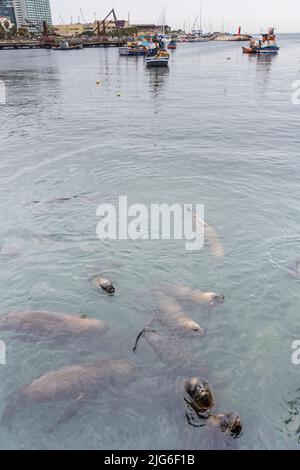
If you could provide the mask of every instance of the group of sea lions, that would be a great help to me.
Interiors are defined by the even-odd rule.
[[[155,330],[152,326],[155,320],[168,327],[168,332],[182,336],[192,336],[196,335],[201,336],[205,334],[205,330],[196,322],[183,312],[180,304],[180,300],[188,301],[206,308],[218,304],[223,304],[225,301],[225,295],[208,292],[203,292],[194,290],[189,287],[179,285],[172,289],[168,288],[168,294],[161,291],[155,293],[158,306],[158,313],[155,319],[151,322],[150,326],[144,328],[139,334],[136,340],[133,351],[136,352],[141,338],[144,338],[153,350],[168,367],[169,373],[180,374],[188,371],[193,372],[193,359],[189,357],[180,349],[171,348],[170,343],[166,342],[166,338]],[[213,412],[215,405],[215,398],[211,387],[205,379],[195,376],[183,381],[183,386],[184,400],[188,407],[186,414],[187,419],[190,424],[195,427],[199,427],[204,425],[217,428],[222,432],[228,434],[235,438],[240,437],[242,430],[242,426],[240,418],[237,414],[233,413],[226,414]],[[173,291],[171,296],[170,290]]]
[[[138,380],[138,367],[135,361],[123,359],[117,360],[99,360],[94,362],[71,365],[42,375],[26,385],[11,396],[2,416],[1,423],[11,425],[17,409],[21,407],[44,403],[63,402],[67,404],[65,411],[51,429],[71,419],[77,412],[81,404],[89,400],[104,390],[116,391]],[[239,416],[233,413],[226,414],[215,411],[215,399],[211,386],[200,376],[198,367],[194,368],[193,360],[179,348],[170,355],[170,345],[166,343],[165,338],[150,325],[142,330],[137,339],[134,348],[135,353],[140,339],[144,338],[160,358],[163,363],[167,364],[170,372],[182,376],[192,375],[182,381],[181,392],[184,403],[187,407],[186,416],[189,424],[196,427],[203,425],[219,429],[223,433],[236,437],[241,436],[242,428]],[[17,339],[28,341],[57,341],[65,343],[71,341],[76,344],[81,339],[99,338],[108,331],[108,326],[104,321],[84,315],[72,315],[41,310],[37,311],[10,312],[0,318],[0,330],[17,334]],[[194,290],[186,286],[178,285],[174,287],[161,288],[154,291],[154,296],[157,302],[157,314],[154,320],[165,326],[169,332],[182,338],[187,335],[200,336],[205,335],[205,330],[183,310],[181,303],[186,302],[205,308],[225,303],[225,295]],[[212,253],[218,257],[223,255],[223,248],[220,240],[214,229],[205,223],[206,233]],[[112,295],[117,291],[112,281],[97,275],[91,279],[91,286]]]
[[[3,413],[1,423],[11,425],[17,409],[36,404],[59,402],[67,402],[66,410],[51,429],[71,419],[78,411],[80,406],[104,390],[110,390],[126,386],[138,379],[138,368],[134,361],[123,360],[99,361],[68,366],[61,369],[49,372],[26,385],[12,395],[6,408]],[[22,312],[10,312],[0,318],[0,330],[16,333],[19,340],[42,341],[77,341],[81,338],[89,338],[91,334],[99,338],[109,329],[104,321],[82,315],[73,315],[44,311],[24,311]],[[187,414],[188,422],[194,426],[197,419],[205,420],[206,424],[217,428],[224,432],[236,437],[241,434],[241,425],[239,417],[234,414],[215,413],[211,412],[215,404],[215,399],[210,385],[201,378],[192,376],[182,382],[182,396],[189,409]],[[181,308],[175,297],[156,293],[159,300],[160,309],[163,314],[160,319],[170,330],[178,333],[203,335],[204,331],[197,323],[181,312]],[[170,355],[170,346],[166,344],[164,337],[149,327],[144,329],[138,336],[134,350],[136,351],[140,338],[144,337],[159,356],[163,363],[175,362],[173,371],[192,371],[192,360],[179,349],[176,353]],[[178,299],[190,297],[193,301],[206,306],[225,302],[224,296],[211,293],[201,293],[188,288],[177,286],[175,290]],[[92,281],[93,286],[102,289],[110,295],[116,292],[112,282],[102,277],[95,277]]]

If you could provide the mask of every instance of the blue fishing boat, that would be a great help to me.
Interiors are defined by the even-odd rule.
[[[168,67],[169,60],[170,56],[168,52],[163,50],[161,50],[155,55],[151,56],[147,56],[146,61],[147,67]]]
[[[173,50],[177,49],[177,43],[175,39],[172,39],[168,45],[168,47],[167,45],[168,49]]]
[[[250,43],[248,47],[243,47],[243,52],[250,54],[276,54],[279,52],[280,48],[277,43],[276,34],[275,36],[274,28],[270,28],[268,33],[262,34],[260,39],[251,39]]]

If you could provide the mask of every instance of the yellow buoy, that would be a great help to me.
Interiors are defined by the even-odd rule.
[[[101,83],[100,79],[99,81],[98,79],[96,82],[97,85],[100,85]]]

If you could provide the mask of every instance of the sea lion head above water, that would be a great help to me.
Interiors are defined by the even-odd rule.
[[[212,302],[222,304],[226,303],[225,302],[225,295],[223,294],[214,294],[213,299],[212,297]]]
[[[93,285],[98,288],[100,287],[106,292],[109,294],[114,294],[116,289],[115,288],[113,285],[112,281],[102,277],[95,277],[93,280]]]
[[[175,321],[174,322],[174,327],[180,332],[185,335],[200,336],[204,336],[206,332],[205,331],[198,323],[188,317],[184,315],[177,317]]]
[[[186,393],[185,400],[197,413],[201,413],[206,412],[213,407],[215,402],[212,390],[207,382],[201,379],[195,377],[184,382],[184,388]]]
[[[192,295],[192,300],[197,303],[205,304],[209,305],[220,304],[224,304],[225,302],[225,295],[223,294],[219,294],[212,292],[202,292],[194,291]]]
[[[113,286],[111,281],[107,281],[103,283],[102,282],[101,286],[104,291],[110,294],[114,294],[115,292],[115,287]]]

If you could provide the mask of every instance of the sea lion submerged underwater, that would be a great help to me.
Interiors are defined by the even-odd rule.
[[[200,230],[204,229],[204,236],[205,240],[208,245],[212,255],[217,258],[223,258],[225,254],[224,246],[221,238],[214,227],[210,225],[203,219],[199,215],[192,213],[192,216]],[[193,212],[189,209],[188,209],[188,212]]]
[[[113,393],[119,391],[119,387],[129,384],[137,379],[137,372],[135,364],[124,360],[114,360],[112,361],[99,361],[92,363],[75,365],[50,372],[36,379],[18,392],[13,394],[2,416],[1,424],[10,426],[13,421],[17,408],[32,405],[65,401],[69,401],[69,407],[56,424],[61,424],[72,418],[78,410],[79,404],[96,396],[100,391],[107,390]]]
[[[209,306],[219,304],[225,304],[225,298],[224,294],[219,294],[212,292],[202,292],[197,290],[193,290],[193,289],[187,286],[180,285],[176,285],[174,289],[173,288],[175,297],[181,300],[189,300],[195,303],[205,306]]]
[[[167,368],[166,374],[171,375],[176,375],[196,374],[203,373],[204,369],[203,364],[199,363],[198,359],[183,351],[181,345],[179,348],[174,339],[170,342],[168,337],[160,334],[150,327],[145,327],[139,334],[134,344],[133,352],[137,352],[138,345],[141,339],[144,338],[153,351]]]
[[[242,434],[242,426],[240,417],[235,413],[230,413],[228,414],[224,414],[212,415],[208,420],[207,424],[211,426],[219,429],[222,433],[227,434],[234,438],[239,438]]]
[[[67,338],[69,337],[74,338],[84,337],[92,333],[98,335],[105,333],[109,329],[104,321],[93,318],[89,318],[84,315],[81,316],[62,313],[57,313],[46,311],[24,311],[22,312],[11,312],[4,316],[0,317],[0,331],[3,330],[16,332],[22,335],[27,335],[40,337],[48,339]]]
[[[196,322],[190,318],[182,311],[180,306],[175,299],[167,296],[161,296],[158,300],[159,313],[158,318],[159,321],[173,330],[181,334],[185,334],[202,336],[205,334],[205,330]]]

